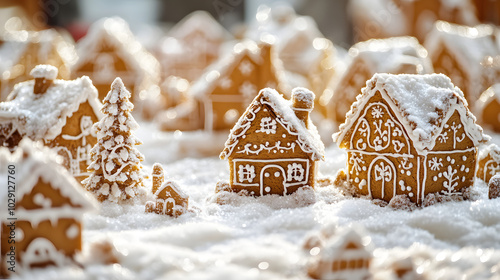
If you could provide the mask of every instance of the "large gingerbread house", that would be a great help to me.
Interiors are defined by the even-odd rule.
[[[460,90],[452,84],[449,78],[442,74],[422,75],[405,75],[375,74],[367,83],[348,114],[345,123],[340,126],[340,131],[332,136],[339,147],[347,150],[347,180],[357,194],[387,201],[398,195],[407,195],[412,202],[421,203],[429,193],[440,193],[446,195],[459,194],[469,187],[473,185],[476,165],[477,146],[490,138],[482,133],[482,128],[475,123],[475,118],[469,110]]]
[[[328,106],[328,117],[338,123],[344,122],[346,114],[367,80],[371,78],[375,73],[410,74],[429,74],[433,72],[432,65],[426,51],[418,42],[414,37],[395,37],[387,39],[374,39],[355,44],[349,51],[349,56],[351,60],[346,70],[340,78],[334,89],[334,91]]]
[[[90,162],[89,151],[97,141],[92,125],[103,117],[100,111],[102,105],[97,98],[97,91],[89,78],[85,76],[77,79],[68,81],[56,79],[57,73],[57,68],[47,65],[39,65],[31,71],[35,79],[17,84],[9,96],[9,100],[0,104],[0,145],[15,149],[22,137],[27,137],[37,141],[42,141],[48,146],[53,148],[63,159],[63,165],[79,180],[83,179],[88,175],[87,167]]]
[[[283,83],[280,77],[279,63],[271,44],[265,43],[256,44],[252,41],[244,41],[235,45],[232,53],[215,62],[189,89],[187,93],[187,101],[161,114],[157,119],[162,129],[167,130],[193,130],[202,129],[207,131],[222,130],[228,130],[232,127],[246,107],[258,93],[259,89],[266,87],[282,87]]]
[[[0,253],[3,260],[13,260],[7,254],[11,253],[12,244],[10,237],[15,236],[15,250],[14,254],[15,272],[19,272],[35,267],[54,265],[62,267],[72,262],[74,258],[82,249],[82,217],[85,212],[96,210],[96,201],[87,194],[65,168],[58,164],[58,158],[54,152],[38,143],[25,139],[20,144],[18,149],[12,155],[7,148],[0,148],[0,177],[7,184],[9,175],[16,178],[13,183],[0,188],[0,198],[4,201],[0,205],[1,236]],[[10,273],[7,262],[3,261],[0,265],[0,276]],[[14,193],[14,183],[15,185],[15,203],[7,204],[10,192]],[[12,227],[11,217],[15,217],[15,234],[11,233]]]
[[[498,74],[489,73],[496,69],[491,67],[487,60],[491,60],[496,56],[500,55],[500,48],[497,42],[498,32],[494,26],[488,25],[480,25],[473,27],[464,26],[453,24],[447,22],[439,21],[428,35],[424,44],[429,53],[431,59],[436,73],[442,73],[450,77],[452,81],[455,85],[463,90],[465,97],[469,104],[473,105],[483,91],[496,82],[499,82]]]
[[[160,68],[159,63],[154,56],[147,52],[143,47],[135,38],[128,25],[123,19],[116,17],[104,18],[94,23],[90,28],[86,36],[79,41],[77,46],[78,60],[72,68],[73,77],[79,77],[83,75],[89,76],[98,90],[99,94],[99,99],[103,100],[107,93],[110,85],[116,77],[121,77],[127,88],[129,88],[133,96],[132,100],[137,100],[134,96],[140,94],[143,90],[142,97],[147,96],[147,92],[159,84],[160,80]]]
[[[309,90],[302,88],[295,88],[292,92],[292,101],[285,100],[276,90],[266,88],[261,91],[238,121],[230,133],[224,149],[220,155],[221,159],[228,160],[230,169],[230,189],[235,192],[245,191],[250,195],[260,196],[270,194],[285,195],[290,194],[305,186],[315,187],[316,162],[324,158],[324,148],[315,126],[308,117],[314,106],[314,94]]]
[[[30,72],[37,64],[49,64],[58,68],[58,78],[63,79],[70,79],[70,66],[76,62],[77,57],[75,49],[72,43],[67,41],[56,31],[51,29],[36,32],[30,31],[13,31],[0,35],[0,70],[0,100],[5,100],[7,96],[16,84],[30,79]]]
[[[482,93],[475,105],[474,112],[478,119],[478,123],[479,123],[486,128],[490,129],[500,134],[500,82],[492,86]]]

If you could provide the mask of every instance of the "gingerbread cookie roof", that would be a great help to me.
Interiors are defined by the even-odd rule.
[[[93,85],[91,80],[88,77],[84,76],[74,80],[54,80],[52,85],[42,94],[36,94],[33,92],[34,88],[34,80],[23,82],[16,85],[11,93],[8,97],[9,101],[0,103],[0,119],[10,119],[14,120],[18,130],[23,134],[33,139],[44,139],[51,140],[58,136],[61,132],[68,118],[79,109],[80,104],[88,101],[92,108],[95,115],[100,119],[102,116],[100,109],[102,106],[97,97],[97,90]]]
[[[371,255],[370,237],[360,233],[359,229],[347,228],[337,233],[329,239],[327,241],[321,251],[321,255],[323,259],[333,260],[345,258],[352,259],[365,258],[369,258],[373,255]],[[357,246],[356,248],[352,248],[351,246]]]
[[[187,36],[194,32],[200,32],[206,36],[206,38],[210,38],[210,40],[217,41],[219,40],[222,41],[232,38],[232,36],[217,20],[213,18],[211,14],[205,11],[199,10],[188,15],[179,22],[169,31],[169,35],[178,39],[182,39]]]
[[[490,103],[492,100],[496,100],[500,105],[500,83],[498,83],[493,85],[485,91],[483,92],[479,98],[475,103],[474,110],[475,114],[476,114],[480,115],[486,105]]]
[[[285,125],[284,127],[289,134],[298,136],[299,145],[304,152],[310,155],[312,160],[320,160],[324,158],[324,145],[321,140],[316,128],[310,121],[307,129],[302,121],[298,119],[292,108],[292,102],[283,98],[284,97],[275,90],[270,88],[266,88],[261,90],[243,115],[239,119],[235,125],[231,130],[227,140],[225,144],[225,148],[220,155],[220,159],[227,159],[231,155],[239,140],[247,131],[252,125],[253,118],[248,116],[254,108],[262,106],[261,99],[265,99],[269,104],[279,120]],[[294,91],[310,91],[304,88],[295,88]],[[302,96],[315,96],[313,94]]]
[[[481,148],[478,154],[478,161],[479,161],[485,158],[489,155],[497,162],[500,162],[500,147],[499,147],[495,144],[491,144],[487,146]]]
[[[499,34],[494,26],[485,24],[472,27],[454,24],[442,21],[438,21],[431,32],[426,39],[425,46],[430,53],[437,53],[443,44],[455,57],[461,64],[464,70],[474,74],[480,74],[479,68],[481,67],[481,63],[486,56],[495,56],[500,54],[500,48],[496,39]]]
[[[63,166],[59,164],[60,159],[54,151],[40,143],[33,142],[28,139],[23,139],[14,153],[10,154],[7,148],[0,148],[0,163],[5,167],[0,173],[0,177],[7,183],[8,170],[6,165],[10,164],[15,166],[16,189],[16,196],[18,203],[22,200],[24,195],[29,194],[36,185],[39,179],[46,183],[49,183],[51,187],[59,192],[64,197],[68,199],[70,203],[60,207],[53,207],[52,202],[49,197],[35,195],[33,198],[34,202],[42,207],[31,210],[18,207],[15,212],[17,219],[27,220],[35,224],[43,220],[49,219],[53,222],[61,217],[76,218],[80,216],[85,212],[97,209],[96,201],[88,194],[84,190],[71,174]],[[0,199],[6,202],[7,188],[0,188]],[[0,218],[6,218],[8,213],[6,209],[1,209]],[[2,203],[0,207],[6,207],[6,203]]]
[[[453,85],[448,77],[442,74],[418,75],[404,74],[400,75],[384,74],[375,74],[367,83],[361,94],[357,96],[357,101],[351,105],[351,110],[347,113],[345,123],[340,126],[339,132],[333,135],[334,142],[340,143],[357,119],[368,100],[376,93],[380,92],[404,127],[414,146],[419,153],[423,153],[427,150],[432,150],[436,142],[437,137],[451,114],[457,109],[464,125],[465,131],[476,145],[489,140],[489,136],[483,134],[482,128],[475,123],[476,119],[469,110],[461,90]]]
[[[350,56],[355,57],[359,57],[363,59],[377,72],[386,72],[388,73],[395,72],[400,68],[402,64],[416,65],[418,73],[432,73],[432,65],[430,60],[427,56],[427,52],[423,46],[419,44],[418,40],[413,37],[405,36],[403,37],[396,37],[384,39],[373,39],[355,44],[349,51]]]
[[[91,25],[86,36],[81,39],[78,43],[77,48],[79,59],[73,67],[73,69],[77,69],[83,64],[95,58],[95,54],[98,53],[100,47],[103,41],[115,47],[117,54],[129,64],[139,74],[147,73],[154,77],[159,77],[160,68],[159,63],[154,56],[147,52],[131,31],[126,21],[118,17],[103,18]]]
[[[161,187],[156,191],[155,195],[158,195],[167,188],[171,188],[178,196],[184,199],[188,199],[189,197],[185,192],[181,190],[179,186],[174,182],[170,181],[166,181],[168,182],[163,183]]]

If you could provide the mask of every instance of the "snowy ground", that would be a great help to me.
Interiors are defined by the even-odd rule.
[[[176,181],[190,197],[190,207],[194,210],[176,219],[168,217],[144,213],[144,205],[127,206],[103,205],[100,213],[85,215],[83,233],[86,265],[82,268],[75,268],[35,270],[27,275],[23,275],[23,279],[251,279],[307,279],[305,268],[309,257],[302,249],[303,242],[307,235],[323,228],[343,228],[357,223],[366,228],[375,248],[373,270],[376,279],[391,279],[387,273],[387,265],[393,261],[409,256],[414,260],[416,271],[429,279],[500,279],[500,200],[488,200],[486,185],[482,182],[475,185],[481,194],[481,199],[474,201],[444,203],[411,212],[380,207],[367,200],[340,197],[332,188],[321,188],[316,191],[316,204],[303,207],[281,209],[269,203],[262,203],[253,199],[245,199],[237,205],[219,205],[209,201],[218,180],[228,180],[228,165],[216,157],[179,159],[184,148],[194,143],[193,138],[201,138],[204,134],[193,134],[175,135],[158,132],[149,124],[143,124],[137,136],[145,142],[139,148],[146,157],[145,168],[149,172],[154,161],[162,163],[168,179]],[[321,176],[333,176],[338,169],[344,166],[345,154],[336,147],[330,146],[327,150],[326,161],[320,164]],[[95,243],[108,240],[114,244],[119,264],[105,265],[99,263],[99,256],[87,252]],[[500,144],[500,135],[496,135],[493,142]],[[202,145],[207,146],[208,138],[203,138]]]

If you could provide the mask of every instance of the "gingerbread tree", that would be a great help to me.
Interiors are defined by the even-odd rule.
[[[87,190],[94,193],[101,202],[107,200],[115,202],[120,202],[136,197],[139,193],[143,193],[143,177],[141,161],[143,161],[143,156],[134,146],[142,144],[135,136],[132,131],[138,128],[138,124],[131,114],[134,106],[129,100],[131,94],[125,87],[121,79],[117,77],[112,84],[111,89],[104,100],[104,104],[101,110],[105,115],[94,127],[97,131],[98,143],[90,150],[92,162],[89,167],[92,176],[83,181]]]

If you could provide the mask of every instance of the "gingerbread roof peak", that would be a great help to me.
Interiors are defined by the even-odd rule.
[[[298,136],[299,145],[304,152],[310,155],[312,160],[320,160],[324,159],[324,145],[320,138],[317,129],[310,121],[307,128],[303,122],[296,115],[292,108],[292,101],[286,99],[274,89],[268,88],[264,88],[259,93],[231,130],[227,140],[225,144],[225,148],[220,155],[220,159],[227,159],[232,153],[238,142],[240,137],[244,135],[251,125],[251,121],[246,116],[252,107],[262,106],[261,100],[265,99],[275,113],[277,118],[281,118],[283,122],[289,124],[284,127],[290,134]],[[297,89],[297,92],[304,91],[304,89]]]
[[[485,158],[489,155],[497,162],[500,162],[500,147],[493,143],[493,144],[488,145],[481,148],[478,154],[478,161],[479,161]]]
[[[58,73],[58,69],[55,67],[51,65],[37,65],[31,70],[30,75],[35,78],[44,78],[50,80],[52,80],[56,79]]]
[[[500,48],[497,41],[498,31],[491,25],[484,24],[471,27],[450,23],[443,21],[437,21],[425,41],[425,46],[430,53],[436,53],[442,48],[441,43],[451,52],[462,65],[464,70],[477,75],[481,72],[476,72],[481,67],[481,63],[486,56],[495,56],[500,54]]]
[[[211,40],[223,40],[230,39],[232,36],[211,14],[205,11],[199,10],[191,13],[185,17],[178,23],[169,31],[169,36],[171,36],[181,40],[189,35],[194,32],[200,32],[204,35]]]
[[[8,101],[0,103],[0,119],[13,119],[18,130],[24,135],[37,140],[44,139],[51,140],[60,134],[68,118],[79,109],[81,103],[88,101],[92,108],[96,116],[100,119],[102,116],[100,109],[102,105],[97,98],[97,90],[93,85],[91,80],[88,77],[84,76],[73,80],[54,80],[52,85],[48,88],[44,94],[38,95],[33,92],[35,81],[31,80],[17,84],[9,96]]]
[[[418,73],[432,73],[432,66],[426,50],[418,41],[415,37],[405,36],[402,37],[395,37],[384,39],[373,39],[355,44],[349,51],[350,56],[355,57],[359,56],[372,66],[377,72],[394,72],[398,70],[402,64],[407,64],[416,65]]]
[[[48,206],[45,203],[35,210],[28,210],[21,208],[16,209],[16,215],[19,219],[26,220],[36,223],[42,220],[48,219],[52,220],[62,217],[75,217],[80,216],[85,212],[97,209],[96,201],[89,195],[69,172],[60,163],[60,158],[53,150],[38,143],[25,138],[20,142],[18,147],[13,154],[10,155],[7,148],[0,148],[0,163],[6,160],[11,164],[15,166],[16,178],[16,195],[21,200],[25,194],[30,193],[40,178],[45,182],[50,184],[51,187],[59,191],[61,195],[69,199],[72,205],[65,205],[57,208],[51,207],[51,202],[49,197],[42,197],[45,201],[49,200]],[[7,177],[7,168],[0,172],[0,177]],[[2,219],[7,213],[6,209],[0,215]],[[0,196],[5,195],[0,192]]]
[[[394,112],[405,128],[416,149],[419,153],[424,153],[434,147],[436,140],[446,121],[456,109],[459,113],[466,132],[476,145],[489,140],[488,136],[484,135],[481,127],[475,123],[476,119],[469,110],[461,90],[453,85],[448,77],[442,74],[419,75],[403,74],[398,75],[388,74],[375,74],[367,83],[361,94],[357,96],[357,101],[351,106],[351,110],[347,113],[345,123],[340,126],[339,132],[333,135],[334,142],[339,144],[359,116],[364,106],[377,91],[386,99]]]
[[[367,258],[371,257],[371,238],[365,234],[361,228],[356,227],[352,228],[347,228],[343,229],[338,232],[328,240],[321,251],[321,255],[323,259],[327,259],[331,260],[336,259],[346,254],[346,250],[352,251],[352,255],[356,255],[360,258]],[[356,245],[360,247],[354,248],[345,248],[350,245]]]
[[[162,184],[162,186],[156,191],[155,195],[157,195],[161,193],[164,189],[168,187],[172,189],[180,197],[184,199],[188,199],[189,197],[185,192],[181,190],[181,189],[175,182],[171,181],[167,181]]]

